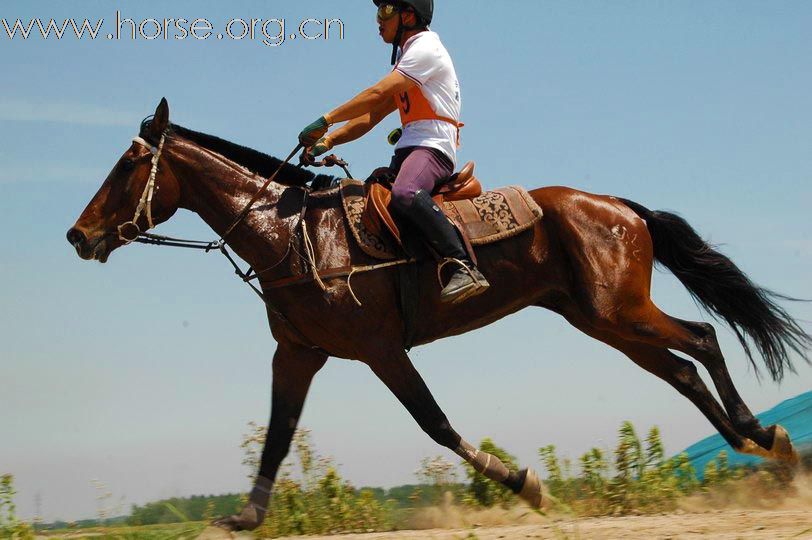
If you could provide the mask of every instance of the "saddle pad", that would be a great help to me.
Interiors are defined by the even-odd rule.
[[[524,188],[517,186],[508,186],[485,192],[473,199],[444,202],[444,211],[465,233],[472,245],[484,245],[517,235],[533,226],[543,215],[542,210],[530,196]]]
[[[523,187],[509,186],[485,192],[476,198],[458,201],[444,201],[443,210],[462,230],[472,245],[483,245],[514,236],[532,227],[543,215],[541,209]],[[398,256],[400,249],[395,241],[389,238],[386,233],[378,234],[368,229],[362,219],[366,204],[366,189],[364,182],[356,180],[343,180],[340,187],[342,203],[347,221],[356,241],[363,251],[373,257],[381,259],[392,259]]]
[[[365,182],[358,180],[346,179],[341,181],[340,190],[343,209],[352,234],[360,248],[369,256],[381,259],[395,259],[397,251],[396,242],[382,235],[377,234],[371,231],[363,224],[362,219],[366,205],[366,199],[367,191]]]

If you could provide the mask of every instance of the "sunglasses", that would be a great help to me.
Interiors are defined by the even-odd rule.
[[[377,18],[382,21],[388,20],[395,16],[399,11],[395,5],[386,3],[383,3],[379,5],[377,12]]]

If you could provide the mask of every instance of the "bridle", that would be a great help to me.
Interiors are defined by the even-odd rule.
[[[144,210],[148,225],[148,229],[154,228],[154,223],[152,217],[152,198],[154,193],[159,161],[166,137],[166,130],[164,130],[161,135],[157,148],[149,143],[140,136],[133,137],[132,141],[145,147],[152,153],[151,168],[149,176],[132,219],[117,226],[117,235],[120,240],[128,244],[138,240],[145,232],[140,230],[137,222]],[[131,238],[125,234],[125,229],[129,227],[136,232]]]

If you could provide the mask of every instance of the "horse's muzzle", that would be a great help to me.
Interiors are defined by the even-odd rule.
[[[85,260],[98,260],[102,263],[106,261],[110,253],[110,247],[104,235],[100,236],[94,241],[90,241],[85,233],[76,227],[69,229],[66,235],[67,240],[76,250],[79,257]]]
[[[67,232],[66,237],[68,242],[73,246],[78,249],[81,245],[87,241],[86,235],[83,232],[76,228],[70,228]]]

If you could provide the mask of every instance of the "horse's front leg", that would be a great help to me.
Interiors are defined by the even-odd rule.
[[[533,508],[539,508],[542,503],[542,485],[536,473],[531,469],[524,469],[518,472],[511,471],[495,456],[477,449],[466,441],[454,430],[406,353],[400,349],[391,354],[366,362],[380,379],[407,409],[425,432],[436,442],[450,449],[467,462],[478,472],[490,479],[498,482],[509,488]]]
[[[279,343],[273,361],[272,407],[270,421],[257,478],[246,505],[240,514],[216,520],[213,524],[228,531],[253,530],[262,524],[270,502],[271,490],[279,468],[288,451],[313,377],[326,362],[327,356],[323,354],[295,344]]]

